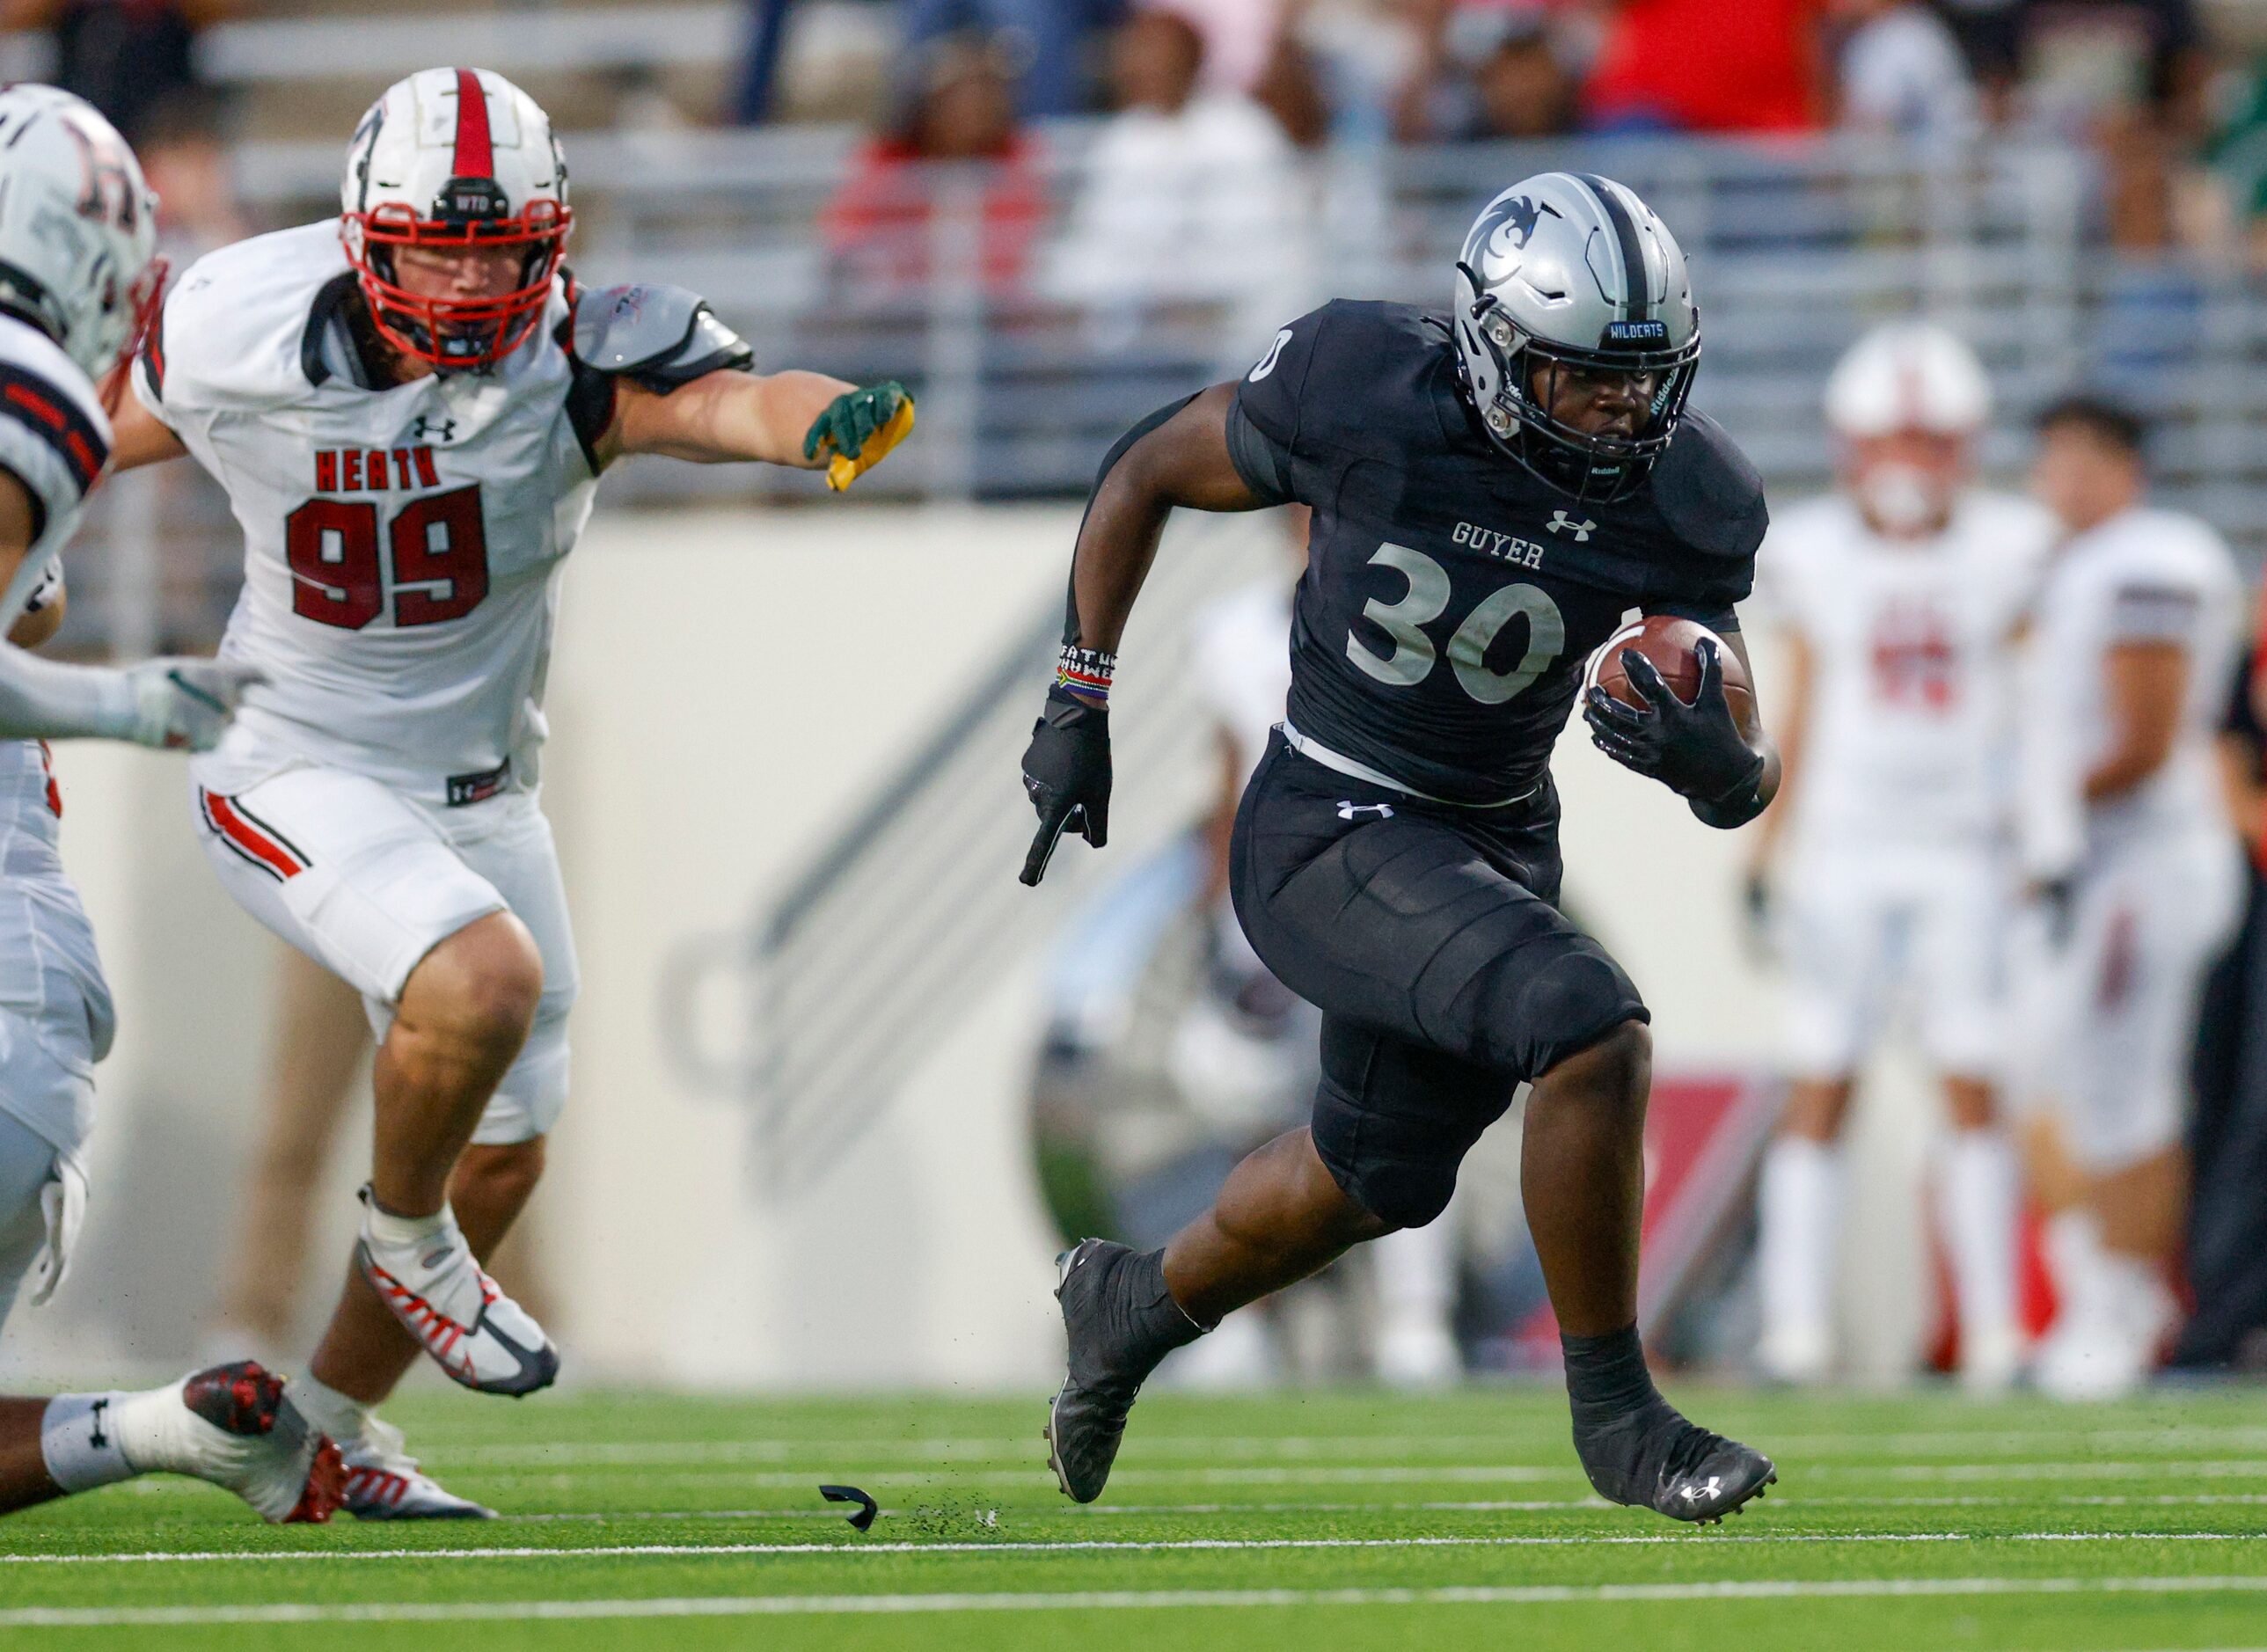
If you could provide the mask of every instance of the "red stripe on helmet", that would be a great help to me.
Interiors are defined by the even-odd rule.
[[[456,70],[459,93],[459,105],[451,176],[491,179],[494,175],[492,134],[485,92],[476,70],[460,69]]]

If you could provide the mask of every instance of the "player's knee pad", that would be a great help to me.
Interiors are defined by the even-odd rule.
[[[1505,953],[1474,977],[1467,990],[1478,996],[1477,1010],[1485,1022],[1487,1046],[1506,1068],[1529,1079],[1540,1076],[1626,1024],[1644,1024],[1650,1017],[1633,984],[1614,959],[1588,936],[1569,932],[1552,936],[1552,955],[1539,959],[1529,956],[1530,949]]]
[[[485,1110],[472,1138],[473,1144],[487,1146],[510,1145],[551,1134],[567,1101],[571,1061],[568,1030],[569,1014],[576,995],[571,984],[564,988],[546,988],[528,1039]]]
[[[1473,1066],[1428,1049],[1326,1019],[1323,1037],[1324,1073],[1312,1112],[1311,1131],[1318,1156],[1343,1191],[1381,1221],[1396,1229],[1425,1226],[1441,1215],[1453,1195],[1462,1160],[1486,1127],[1507,1110],[1517,1083],[1514,1076]]]
[[[48,1226],[41,1195],[57,1176],[55,1148],[11,1115],[0,1112],[0,1323],[6,1320],[20,1286],[48,1240]]]

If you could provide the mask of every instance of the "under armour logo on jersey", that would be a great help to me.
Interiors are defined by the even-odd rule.
[[[1374,813],[1381,819],[1391,818],[1394,812],[1392,806],[1386,804],[1356,804],[1349,801],[1340,801],[1336,807],[1339,818],[1351,822],[1365,813]]]
[[[90,1443],[94,1450],[105,1450],[110,1442],[103,1431],[104,1413],[112,1402],[107,1397],[96,1399],[91,1409],[90,1417],[92,1430]]]
[[[453,440],[456,421],[448,417],[435,422],[428,415],[419,415],[413,422],[412,436],[421,441],[430,440],[446,443]]]
[[[1554,510],[1553,518],[1546,526],[1546,530],[1555,534],[1562,531],[1572,531],[1577,542],[1587,542],[1597,525],[1592,520],[1585,519],[1578,522],[1571,518],[1565,509]]]

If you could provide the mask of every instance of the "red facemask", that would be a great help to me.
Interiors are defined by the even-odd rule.
[[[128,342],[97,389],[105,414],[114,419],[122,403],[133,363],[155,329],[160,313],[169,271],[168,261],[153,257],[128,296],[134,310],[134,323]]]
[[[516,217],[456,223],[422,217],[398,202],[346,216],[343,239],[377,328],[388,343],[403,353],[442,369],[489,368],[524,342],[541,319],[571,222],[571,210],[559,202],[539,199]],[[518,247],[525,253],[525,283],[507,293],[475,298],[434,297],[411,293],[393,278],[392,250],[403,247],[437,249]]]

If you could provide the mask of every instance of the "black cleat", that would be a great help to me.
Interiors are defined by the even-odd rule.
[[[1159,1253],[1139,1253],[1114,1242],[1088,1238],[1058,1259],[1059,1281],[1055,1294],[1061,1307],[1068,1349],[1068,1376],[1053,1399],[1044,1436],[1049,1445],[1049,1462],[1066,1496],[1089,1504],[1104,1491],[1141,1384],[1170,1351],[1194,1339],[1201,1331],[1171,1300],[1163,1285]]]
[[[1716,1524],[1759,1496],[1778,1479],[1772,1460],[1755,1450],[1692,1424],[1662,1399],[1612,1422],[1576,1433],[1576,1450],[1592,1485],[1601,1496],[1622,1505],[1648,1508],[1668,1517],[1696,1524]]]

